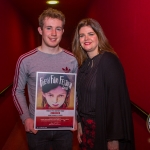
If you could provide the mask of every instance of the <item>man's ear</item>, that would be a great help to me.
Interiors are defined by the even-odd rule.
[[[38,31],[40,35],[42,35],[42,31],[41,27],[38,27]]]

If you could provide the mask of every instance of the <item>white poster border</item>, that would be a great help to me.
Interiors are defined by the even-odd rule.
[[[34,129],[37,130],[75,130],[76,127],[75,126],[76,119],[75,115],[76,103],[76,73],[67,73],[49,72],[36,72],[36,83],[35,102],[35,110]],[[70,84],[66,83],[64,88],[71,87],[71,96],[69,101],[73,104],[71,108],[49,108],[41,108],[41,110],[38,106],[38,102],[39,94],[42,98],[42,86],[49,83],[49,86],[52,82],[53,84],[53,79],[51,79],[52,75],[54,77],[57,75],[61,75],[63,80],[64,75],[65,76],[67,76],[67,77],[72,79],[70,82]],[[50,80],[46,82],[44,82],[45,80],[42,81],[41,77],[42,78],[47,75],[50,76]],[[62,82],[61,84],[65,83],[66,82]],[[40,93],[39,92],[40,90]]]

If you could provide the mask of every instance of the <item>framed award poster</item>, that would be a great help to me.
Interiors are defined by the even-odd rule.
[[[76,73],[66,73],[46,72],[37,72],[36,75],[36,86],[35,107],[35,111],[34,128],[37,130],[72,130],[74,129],[75,119],[75,111],[76,105],[75,101],[76,97]]]

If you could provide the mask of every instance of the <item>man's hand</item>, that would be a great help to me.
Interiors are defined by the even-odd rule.
[[[113,141],[109,141],[107,142],[108,150],[119,150],[119,142],[114,140]]]
[[[31,118],[27,118],[25,121],[24,125],[26,133],[27,132],[28,132],[36,134],[38,130],[34,130],[34,120]]]
[[[80,144],[81,143],[82,143],[81,137],[82,135],[82,128],[81,123],[78,123],[78,128],[77,129],[78,131],[77,138]]]

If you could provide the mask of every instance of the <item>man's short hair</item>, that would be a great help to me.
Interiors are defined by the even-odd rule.
[[[41,28],[42,30],[44,23],[43,22],[46,17],[55,18],[56,18],[62,21],[63,23],[63,27],[64,29],[65,21],[65,15],[60,11],[56,9],[51,8],[47,8],[49,9],[44,10],[42,14],[40,15],[38,19],[39,21],[39,25]]]

